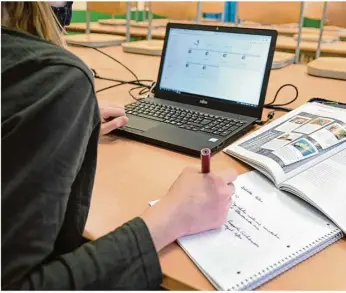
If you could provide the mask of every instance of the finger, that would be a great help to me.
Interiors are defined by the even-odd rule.
[[[229,210],[232,206],[233,202],[233,196],[235,192],[235,188],[233,184],[231,182],[227,187],[229,191],[229,196],[227,204],[228,204],[228,208]]]
[[[124,105],[118,104],[114,104],[113,102],[102,100],[104,101],[99,101],[99,107],[101,108],[105,108],[109,107],[118,108],[124,109]]]
[[[108,106],[108,107],[113,108],[125,109],[125,106],[124,105],[120,105],[119,103],[119,105],[110,103]]]
[[[235,189],[233,184],[232,183],[229,185],[224,185],[219,189],[219,193],[222,198],[223,201],[226,202],[231,201],[233,196],[235,192]]]
[[[199,168],[196,166],[188,166],[184,168],[183,172],[194,173],[200,173],[200,166]]]
[[[102,135],[104,135],[118,128],[124,127],[128,122],[128,118],[126,116],[122,116],[117,118],[116,118],[108,122],[104,123],[101,124],[101,131]]]
[[[236,180],[237,176],[237,173],[235,169],[234,169],[228,168],[230,169],[223,170],[217,173],[223,179],[226,184],[229,184]]]
[[[227,187],[229,191],[229,201],[231,201],[231,203],[234,196],[235,192],[235,187],[231,182]]]
[[[232,208],[233,202],[231,198],[230,198],[228,202],[227,203],[227,209],[230,210]]]
[[[104,107],[106,108],[101,108],[100,111],[102,118],[106,119],[110,117],[120,117],[125,115],[125,112],[124,108],[108,107]]]

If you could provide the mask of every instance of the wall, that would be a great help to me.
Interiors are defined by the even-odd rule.
[[[152,2],[152,9],[155,14],[161,15],[169,18],[176,19],[195,19],[197,16],[197,2]],[[224,11],[224,2],[202,2],[202,11],[212,13],[219,13]]]
[[[152,2],[152,9],[153,13],[169,18],[176,19],[195,19],[197,15],[197,2],[165,2]],[[87,3],[89,8],[95,11],[107,13],[124,13],[126,10],[126,2],[93,2],[91,1]],[[203,12],[207,12],[216,13],[223,12],[223,2],[203,2],[202,4]],[[78,10],[81,5],[74,5],[73,9]],[[135,2],[132,2],[132,6],[135,7]],[[79,2],[75,2],[76,4]]]
[[[264,24],[272,24],[293,23],[297,23],[299,18],[300,8],[300,2],[242,2],[238,4],[238,18],[242,20],[252,21],[257,22]]]
[[[238,17],[241,19],[258,22],[265,24],[286,23],[297,23],[299,18],[300,10],[300,2],[240,2],[238,6]],[[325,24],[346,27],[346,2],[344,1],[337,2],[333,1],[328,1],[327,14],[326,18],[327,20]],[[306,1],[304,17],[320,19],[322,15],[323,7],[323,2],[318,2]]]
[[[346,1],[341,1],[343,2],[328,2],[327,15],[328,24],[338,26],[345,27],[346,29]]]
[[[300,2],[239,2],[238,7],[238,17],[243,20],[253,21],[265,24],[297,23],[300,11]],[[153,2],[152,3],[153,13],[175,19],[196,19],[197,3],[185,1],[183,2]],[[327,24],[346,27],[346,1],[338,2],[328,1],[327,20]],[[124,13],[126,6],[126,2],[88,2],[89,6],[97,10],[99,8],[110,14],[115,13]],[[305,16],[313,18],[317,18],[321,17],[323,2],[314,2],[308,1],[306,7]],[[213,13],[223,12],[224,8],[224,2],[202,2],[202,11]],[[74,10],[84,10],[86,6],[86,2],[74,2]],[[133,6],[136,4],[133,0]]]
[[[73,6],[73,10],[86,10],[86,1],[74,1]]]

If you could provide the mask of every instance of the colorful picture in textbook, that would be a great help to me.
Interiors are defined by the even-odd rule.
[[[312,155],[317,153],[317,149],[314,147],[312,143],[307,140],[303,138],[302,138],[293,143],[292,146],[294,147],[305,157]]]
[[[346,138],[346,131],[344,127],[343,129],[340,125],[336,124],[334,124],[331,126],[326,128],[331,132],[332,132],[335,137],[339,140],[342,140]]]
[[[289,133],[287,133],[283,135],[278,137],[277,139],[282,140],[288,141],[290,142],[296,138]]]
[[[295,117],[289,121],[289,122],[297,124],[302,125],[309,121],[310,119],[300,116],[297,116]]]
[[[330,123],[333,120],[321,118],[318,118],[314,120],[310,123],[313,124],[320,126],[324,126]]]
[[[317,131],[309,135],[310,138],[317,142],[319,146],[320,146],[324,149],[326,149],[334,145],[338,144],[345,139],[346,139],[346,128],[340,124],[338,123],[334,123],[330,125]]]

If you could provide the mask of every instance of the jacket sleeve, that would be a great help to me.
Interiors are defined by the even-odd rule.
[[[130,290],[157,289],[162,281],[162,274],[157,254],[154,247],[148,230],[144,222],[141,218],[135,218],[112,232],[94,241],[85,244],[73,252],[60,256],[48,263],[40,265],[17,283],[11,289],[34,290]]]
[[[89,78],[77,68],[60,65],[47,67],[41,71],[45,81],[50,80],[50,88],[41,82],[36,73],[31,76],[26,83],[7,88],[4,94],[15,99],[25,94],[28,105],[13,119],[3,120],[2,129],[8,134],[2,138],[3,154],[12,154],[4,159],[3,171],[5,175],[2,182],[2,289],[45,290],[75,290],[92,289],[96,290],[129,289],[136,290],[157,288],[163,279],[157,253],[146,225],[140,217],[134,219],[101,238],[72,249],[68,248],[70,243],[69,237],[61,237],[61,231],[69,230],[64,221],[68,217],[79,223],[76,229],[77,234],[82,232],[86,219],[75,219],[76,215],[67,213],[72,191],[81,192],[73,188],[74,184],[84,176],[90,181],[85,183],[92,188],[94,174],[91,175],[81,169],[88,159],[95,166],[100,122],[97,103],[92,84]],[[37,101],[30,100],[35,93],[28,89],[33,87],[42,98]],[[57,242],[66,243],[64,250],[56,253]],[[90,201],[90,193],[83,200]]]

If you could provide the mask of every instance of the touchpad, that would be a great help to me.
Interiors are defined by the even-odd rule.
[[[129,120],[128,124],[123,128],[128,129],[135,129],[144,132],[150,129],[159,125],[160,125],[160,123],[155,121],[150,120],[145,118],[133,116],[132,115],[128,117],[129,119]]]

